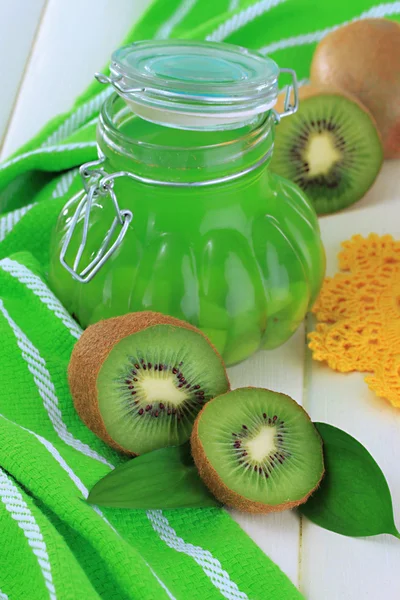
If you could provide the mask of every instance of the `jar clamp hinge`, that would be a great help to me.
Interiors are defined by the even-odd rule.
[[[280,113],[274,109],[272,111],[275,116],[275,123],[279,124],[281,119],[285,117],[289,116],[297,112],[299,104],[299,97],[298,84],[296,72],[292,69],[285,68],[281,68],[279,73],[287,73],[291,76],[292,80],[291,84],[287,86],[284,103],[284,112]],[[291,95],[293,91],[293,105],[291,99]]]
[[[114,176],[106,174],[101,165],[105,162],[103,156],[98,160],[80,166],[80,173],[83,181],[83,185],[86,193],[79,203],[70,223],[60,254],[60,261],[62,265],[71,275],[77,281],[81,283],[88,283],[101,268],[108,259],[120,246],[126,234],[133,217],[132,211],[120,209],[113,187],[114,183]],[[79,265],[87,243],[89,228],[89,220],[93,202],[97,197],[109,195],[115,207],[116,215],[102,243],[95,256],[85,268],[79,272]],[[83,226],[82,237],[72,267],[68,265],[65,259],[72,237],[76,229],[78,222],[83,215]],[[122,227],[117,237],[112,244],[111,242],[118,226]]]

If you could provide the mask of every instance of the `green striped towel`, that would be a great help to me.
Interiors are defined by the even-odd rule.
[[[294,600],[302,596],[283,574],[240,529],[223,509],[164,511],[101,510],[84,502],[90,487],[122,459],[87,430],[74,412],[66,380],[67,365],[72,348],[81,330],[46,285],[50,233],[64,202],[81,187],[76,167],[97,157],[95,138],[96,119],[102,102],[111,91],[94,82],[75,103],[72,111],[53,120],[43,130],[0,167],[0,434],[0,600],[78,599],[137,600],[211,600],[221,598],[232,600]],[[300,80],[306,78],[314,46],[328,31],[349,20],[371,16],[400,17],[400,2],[375,3],[371,0],[341,0],[316,6],[315,0],[156,0],[125,41],[149,38],[187,37],[237,43],[271,54],[281,66],[296,68]]]

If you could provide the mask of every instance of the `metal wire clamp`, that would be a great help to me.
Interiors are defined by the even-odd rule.
[[[279,124],[281,119],[285,117],[289,116],[297,112],[299,104],[299,93],[298,82],[296,72],[292,69],[284,68],[280,68],[280,73],[287,73],[291,76],[292,80],[291,84],[287,86],[284,103],[284,112],[280,113],[273,108],[273,112],[275,116],[275,120],[276,124]],[[294,101],[292,105],[291,101],[291,95],[293,91]]]
[[[81,177],[84,188],[87,194],[91,186],[98,182],[100,178],[107,175],[102,166],[105,161],[104,156],[99,153],[99,159],[95,161],[88,162],[83,164],[79,167],[79,173]]]
[[[97,172],[97,182],[86,188],[87,180],[94,176],[87,167],[101,164],[103,159],[91,163],[87,163],[81,167],[86,193],[80,201],[69,226],[60,254],[60,261],[62,265],[71,275],[77,281],[81,283],[88,283],[96,274],[110,257],[120,246],[126,234],[133,217],[131,210],[120,209],[113,187],[113,176],[100,177],[103,172],[100,168]],[[109,196],[114,205],[116,214],[110,227],[95,256],[86,267],[79,271],[79,265],[87,243],[89,228],[89,218],[94,201],[98,196]],[[72,267],[68,265],[65,259],[71,240],[78,223],[83,217],[83,226],[82,237]],[[111,244],[112,239],[119,225],[121,229],[115,241]]]

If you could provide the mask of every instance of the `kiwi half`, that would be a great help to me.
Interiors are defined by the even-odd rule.
[[[276,130],[275,146],[271,164],[271,170],[299,185],[311,200],[318,214],[325,214],[335,212],[348,206],[359,200],[371,186],[380,170],[383,159],[383,146],[374,119],[367,109],[354,98],[341,91],[305,86],[300,90],[300,103],[297,113],[281,121]]]
[[[191,438],[192,454],[201,477],[214,496],[224,504],[246,512],[257,513],[277,512],[303,504],[318,486],[324,473],[324,466],[321,438],[306,412],[291,398],[282,394],[259,388],[241,388],[217,397],[205,405],[196,419]]]
[[[192,326],[180,320],[154,312],[141,312],[105,320],[88,327],[75,346],[71,358],[68,373],[70,387],[76,409],[81,418],[90,429],[111,446],[128,454],[141,454],[161,447],[180,444],[189,439],[196,415],[207,401],[229,389],[229,384],[222,359],[204,335]]]

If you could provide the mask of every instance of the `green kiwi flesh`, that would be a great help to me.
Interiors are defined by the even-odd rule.
[[[326,92],[302,99],[297,113],[282,120],[276,129],[275,147],[271,163],[271,170],[297,184],[304,190],[319,214],[331,213],[347,207],[360,199],[372,185],[380,169],[383,158],[382,144],[374,122],[370,114],[356,101],[351,98],[335,93]]]
[[[260,388],[242,388],[227,393],[208,402],[197,417],[191,437],[192,454],[201,477],[212,492],[222,503],[244,511],[266,513],[292,508],[304,502],[318,486],[324,472],[324,465],[321,438],[306,412],[292,399],[285,395]]]
[[[107,432],[117,445],[130,453],[140,454],[166,446],[180,444],[189,439],[195,418],[204,404],[212,398],[227,391],[229,386],[224,366],[220,358],[204,336],[193,330],[166,324],[160,324],[145,329],[121,339],[111,350],[100,369],[97,378],[98,409]]]

